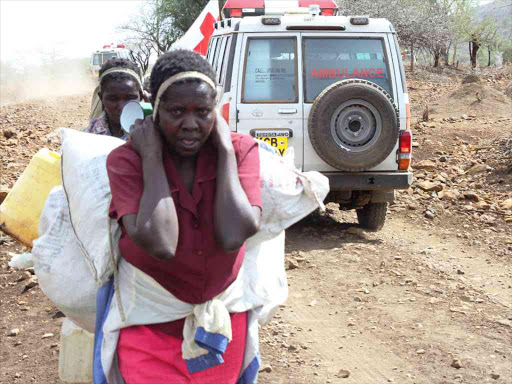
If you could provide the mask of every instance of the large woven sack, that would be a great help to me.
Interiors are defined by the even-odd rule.
[[[99,287],[107,282],[113,271],[113,259],[110,254],[111,246],[111,239],[110,234],[119,232],[119,227],[117,221],[109,219],[108,213],[111,197],[110,187],[106,169],[106,158],[111,151],[119,146],[125,144],[123,140],[108,136],[91,134],[69,129],[61,129],[62,173],[62,184],[69,203],[70,219],[75,236],[83,252],[86,261]]]
[[[111,198],[109,182],[106,170],[106,158],[111,151],[124,143],[119,139],[80,132],[64,128],[61,133],[62,139],[62,181],[69,202],[71,222],[77,238],[82,247],[86,259],[99,285],[104,284],[112,274],[117,255],[111,255],[117,251],[117,246],[111,247],[119,236],[119,224],[107,216]],[[284,158],[279,156],[271,146],[263,142],[259,142],[261,192],[262,190],[262,218],[259,232],[249,241],[253,244],[272,239],[319,207],[323,208],[323,201],[329,191],[328,178],[317,172],[300,172],[293,166],[293,148],[288,149],[290,155]]]
[[[75,323],[89,332],[94,332],[96,305],[96,295],[97,289],[94,278],[87,264],[81,249],[73,233],[69,217],[69,208],[62,186],[52,188],[44,206],[39,225],[39,238],[34,241],[32,252],[35,272],[38,278],[39,285],[48,298],[69,318]]]
[[[329,191],[329,182],[327,177],[315,171],[305,172],[298,171],[294,165],[294,155],[293,148],[289,148],[285,157],[279,156],[274,148],[263,141],[259,141],[260,173],[260,179],[262,198],[262,213],[260,231],[250,239],[252,244],[271,239],[278,235],[284,230],[302,219],[318,208],[325,209],[323,202]]]

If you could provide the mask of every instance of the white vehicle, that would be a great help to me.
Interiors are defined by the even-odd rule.
[[[241,17],[223,19],[214,24],[214,32],[210,41],[207,58],[216,71],[218,87],[221,91],[220,108],[231,129],[268,142],[284,154],[289,146],[293,146],[296,167],[304,171],[320,171],[329,178],[331,191],[328,200],[339,203],[341,209],[356,209],[361,227],[378,231],[384,224],[388,203],[394,200],[394,189],[408,189],[412,182],[412,174],[409,170],[411,155],[410,109],[404,70],[395,30],[388,20],[364,17],[336,16],[337,11],[321,13],[333,0],[308,1],[309,7],[284,10],[274,7],[269,11],[264,8],[250,7],[251,1],[228,0],[226,6],[237,4],[240,10],[224,10],[224,16],[236,15]],[[279,2],[252,0],[266,4]]]
[[[124,44],[107,44],[100,50],[95,51],[91,56],[90,65],[91,77],[97,80],[99,71],[102,65],[108,60],[113,58],[117,58],[130,59],[128,50]]]

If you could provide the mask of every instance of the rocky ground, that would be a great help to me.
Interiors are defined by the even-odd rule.
[[[343,212],[331,203],[326,214],[310,216],[287,231],[286,253],[290,295],[287,303],[262,331],[261,339],[263,359],[260,384],[281,384],[352,383],[356,384],[405,383],[438,384],[467,383],[512,383],[512,195],[511,150],[512,122],[510,99],[500,97],[512,79],[509,69],[484,72],[481,84],[462,85],[463,73],[447,69],[437,72],[420,69],[413,75],[408,73],[413,119],[415,183],[410,190],[398,193],[396,202],[390,208],[387,223],[381,232],[371,233],[360,230],[354,212]],[[58,383],[59,330],[63,315],[43,296],[31,271],[12,270],[7,265],[11,253],[21,253],[24,247],[0,233],[0,383]],[[54,130],[60,127],[82,128],[87,122],[90,97],[83,94],[3,106],[0,110],[0,151],[1,189],[6,191],[12,187],[34,153],[42,146],[59,149]],[[428,119],[423,118],[428,105]]]

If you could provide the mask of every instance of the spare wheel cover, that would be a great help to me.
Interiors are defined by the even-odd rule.
[[[363,171],[373,168],[384,160],[396,146],[399,134],[398,113],[390,95],[383,89],[370,81],[355,79],[338,81],[326,88],[314,101],[309,117],[308,127],[309,135],[312,145],[318,155],[328,164],[337,169],[349,171]]]

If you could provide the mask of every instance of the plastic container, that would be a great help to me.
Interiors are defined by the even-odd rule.
[[[93,379],[93,361],[94,335],[84,330],[76,325],[70,320],[66,318],[62,323],[60,341],[59,364],[59,379],[68,383],[92,383]]]
[[[120,123],[123,130],[128,134],[130,134],[132,130],[137,119],[143,119],[148,116],[152,114],[153,110],[151,104],[146,102],[128,101],[123,108],[120,118]]]
[[[38,151],[34,156],[3,202],[0,206],[0,226],[3,231],[15,238],[24,244],[31,247],[33,242],[38,236],[38,229],[39,219],[45,202],[50,191],[53,187],[61,184],[61,156],[57,153],[44,148]]]

